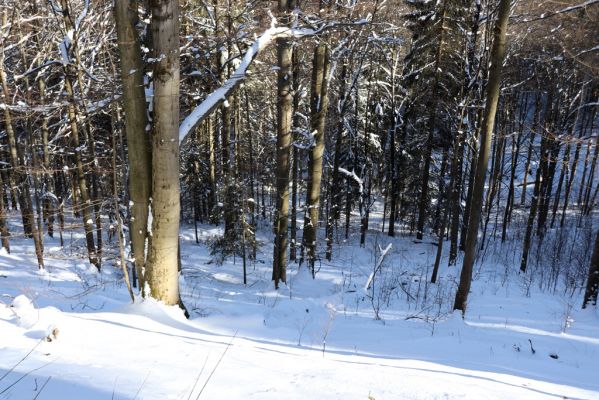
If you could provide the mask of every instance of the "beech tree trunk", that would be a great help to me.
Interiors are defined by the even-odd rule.
[[[152,35],[154,52],[160,56],[154,66],[154,94],[153,103],[154,113],[152,139],[152,233],[147,264],[146,280],[150,287],[152,297],[169,305],[179,304],[178,269],[178,242],[180,209],[179,178],[179,82],[179,6],[177,0],[150,0],[152,16]]]
[[[137,2],[133,0],[116,0],[114,9],[121,66],[120,70],[123,87],[123,103],[128,150],[129,179],[128,188],[131,205],[130,214],[130,227],[129,232],[136,274],[142,294],[144,295],[145,286],[144,269],[150,194],[152,181],[151,172],[151,160],[149,136],[146,127],[148,123],[146,104],[143,82],[143,68],[141,55],[140,42],[134,25],[137,18]]]

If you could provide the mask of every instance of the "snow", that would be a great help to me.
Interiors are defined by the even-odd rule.
[[[363,180],[357,176],[357,174],[352,170],[351,172],[339,166],[338,170],[349,178],[353,180],[358,184],[359,188],[359,193],[363,193]]]
[[[38,271],[31,242],[17,236],[11,238],[11,254],[0,253],[0,398],[19,399],[121,399],[282,399],[450,399],[599,399],[597,372],[599,353],[599,314],[596,309],[579,310],[580,295],[552,295],[527,286],[527,278],[517,273],[518,265],[506,266],[490,258],[477,266],[466,320],[448,311],[460,268],[442,266],[438,285],[425,283],[437,249],[426,240],[416,245],[409,236],[392,238],[379,233],[380,211],[375,206],[365,248],[358,247],[359,231],[352,231],[349,241],[335,244],[332,262],[321,261],[314,281],[306,267],[289,263],[288,284],[275,291],[271,281],[272,234],[266,226],[257,233],[264,244],[258,251],[257,261],[248,264],[248,286],[242,284],[241,261],[229,259],[220,266],[210,260],[209,240],[222,234],[222,228],[200,225],[201,244],[196,244],[193,226],[181,227],[182,297],[192,315],[188,321],[179,308],[137,298],[132,305],[122,280],[122,271],[107,258],[100,273],[87,263],[83,247],[77,252],[77,243],[85,238],[83,230],[74,232],[74,242],[61,248],[57,239],[45,237],[47,271]],[[385,299],[385,291],[394,276],[402,289]],[[375,320],[373,307],[378,307],[381,320]],[[325,249],[320,231],[319,250]],[[429,298],[422,298],[426,286]]]
[[[33,305],[32,301],[28,297],[24,295],[19,295],[15,297],[10,306],[15,317],[16,322],[17,326],[28,329],[34,326],[38,321],[38,316],[37,311]]]
[[[68,65],[70,61],[69,60],[69,50],[71,43],[71,36],[70,38],[68,34],[63,37],[63,39],[59,44],[59,49],[61,56],[61,61],[63,65]]]

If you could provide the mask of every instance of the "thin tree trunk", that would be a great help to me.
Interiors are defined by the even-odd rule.
[[[14,199],[18,200],[21,211],[24,233],[27,238],[34,238],[33,227],[33,210],[29,208],[30,199],[28,202],[25,193],[28,189],[28,182],[26,174],[23,171],[25,166],[21,167],[19,161],[16,134],[13,127],[12,116],[8,107],[3,108],[4,120],[8,143],[11,169],[9,176],[9,180],[14,204]],[[0,85],[2,92],[0,99],[2,99],[2,103],[8,104],[10,101],[7,78],[4,68],[4,48],[0,49]],[[2,17],[2,24],[7,26],[6,10]]]
[[[525,235],[523,243],[523,251],[521,259],[520,271],[523,273],[526,272],[527,264],[533,229],[539,202],[539,194],[541,190],[541,181],[544,174],[544,167],[545,163],[543,160],[546,146],[545,144],[546,140],[543,136],[541,143],[541,158],[540,164],[537,169],[535,181],[531,203]]]
[[[278,100],[277,107],[277,152],[276,177],[277,199],[277,213],[275,227],[275,243],[273,257],[273,277],[275,288],[279,288],[279,282],[286,283],[287,250],[288,234],[289,202],[289,183],[290,153],[292,142],[292,123],[293,103],[291,82],[292,74],[292,42],[285,38],[278,38],[277,43],[278,72],[277,91]],[[279,10],[284,16],[283,21],[287,24],[291,23],[289,13],[295,8],[294,0],[279,0]]]
[[[486,215],[483,227],[483,232],[481,242],[481,249],[484,248],[488,224],[489,223],[493,206],[492,206],[496,193],[499,198],[501,175],[503,164],[503,159],[505,151],[505,131],[504,131],[496,135],[496,147],[493,159],[492,173],[490,178],[489,187],[486,205]]]
[[[297,214],[298,188],[299,150],[294,144],[292,147],[292,190],[291,213],[291,225],[290,229],[291,233],[290,246],[290,260],[295,262],[296,258],[297,238]],[[293,103],[293,122],[292,129],[294,142],[297,136],[294,131],[298,126],[300,93],[298,57],[297,49],[292,55]]]
[[[321,43],[314,49],[311,90],[311,114],[310,125],[311,131],[315,132],[313,145],[309,152],[306,209],[303,236],[303,242],[306,250],[308,266],[314,277],[315,269],[317,231],[318,227],[319,213],[323,157],[325,145],[325,125],[328,108],[328,87],[329,51],[326,44]]]
[[[0,231],[2,247],[10,254],[10,248],[9,237],[10,235],[6,219],[5,209],[4,194],[5,190],[4,185],[1,173],[0,176],[0,192],[1,190],[0,197]]]
[[[560,221],[560,227],[563,227],[565,223],[566,214],[569,201],[578,164],[582,144],[582,140],[581,140],[584,135],[586,130],[585,119],[585,115],[584,113],[581,120],[578,138],[575,149],[572,165],[569,169],[570,173],[567,181],[564,196],[564,203],[562,209],[562,213]],[[585,99],[585,91],[583,87],[581,98],[581,107]],[[576,119],[577,120],[580,113],[580,108],[579,108]],[[594,111],[591,116],[594,120]],[[576,129],[576,120],[573,128]]]
[[[593,156],[591,163],[589,175],[588,179],[586,183],[586,192],[584,198],[582,209],[582,214],[587,214],[587,210],[591,205],[591,194],[593,186],[596,167],[599,156],[599,139],[595,139],[595,148]],[[593,146],[589,140],[589,147]]]
[[[503,219],[502,230],[502,234],[501,241],[504,242],[506,238],[507,234],[507,228],[511,220],[511,215],[513,207],[514,194],[515,190],[515,183],[516,171],[519,157],[520,143],[520,134],[512,138],[512,152],[511,157],[510,180],[504,213]]]
[[[133,303],[135,299],[131,283],[129,276],[129,272],[125,255],[125,240],[123,228],[123,223],[119,208],[119,200],[117,166],[116,162],[117,158],[116,153],[117,149],[116,142],[116,134],[115,123],[116,118],[114,117],[115,111],[113,107],[113,112],[111,113],[112,127],[111,141],[112,147],[112,164],[113,204],[117,227],[117,233],[119,248],[119,259],[122,270],[125,283],[132,301]]]
[[[20,196],[21,202],[21,212],[25,231],[25,235],[33,238],[39,268],[44,269],[43,249],[40,236],[34,220],[34,212],[31,203],[31,197],[28,177],[25,169],[25,165],[21,166],[19,162],[17,143],[16,136],[13,126],[11,114],[7,106],[4,109],[4,123],[8,139],[11,163],[13,170],[11,176],[13,176],[17,185],[21,188],[21,192]],[[8,91],[7,78],[4,69],[4,49],[0,49],[0,84],[2,88],[2,102],[7,104],[9,98]],[[6,231],[6,223],[2,222],[0,228],[3,245],[8,250],[7,246],[8,242],[5,243]],[[6,13],[3,13],[2,22],[6,26]],[[0,219],[4,220],[4,214]]]
[[[599,289],[599,231],[597,234],[594,246],[593,254],[592,254],[588,277],[582,308],[585,309],[588,305],[597,306],[597,301]]]
[[[527,153],[527,156],[525,164],[524,175],[522,185],[522,192],[520,202],[521,207],[525,205],[526,199],[526,195],[528,180],[528,176],[531,171],[530,166],[534,144],[536,134],[536,130],[532,129],[530,132],[530,141]],[[540,113],[541,101],[541,96],[540,94],[536,96],[534,119],[535,123],[535,128],[539,126]]]
[[[436,116],[438,96],[439,76],[441,72],[441,62],[445,48],[445,38],[447,6],[448,2],[444,0],[441,13],[441,24],[438,43],[435,58],[435,62],[433,67],[435,72],[432,89],[428,113],[427,137],[424,147],[423,160],[424,164],[422,174],[422,179],[420,193],[416,238],[420,240],[423,238],[424,229],[427,213],[427,208],[430,202],[429,198],[428,191],[434,134],[436,126]],[[394,192],[391,196],[395,196]]]
[[[478,147],[478,140],[476,140],[480,132],[480,127],[475,129],[475,132],[471,140],[470,154],[471,156],[470,165],[468,173],[468,188],[466,194],[466,204],[463,217],[463,221],[460,236],[460,249],[465,252],[467,236],[472,205],[472,200],[471,202],[475,182],[476,170],[475,166],[477,165],[479,148]],[[480,112],[478,120],[480,121]]]
[[[327,260],[331,261],[332,255],[333,237],[335,224],[340,216],[340,195],[339,170],[341,159],[341,153],[343,133],[343,122],[346,97],[346,88],[347,66],[344,62],[342,69],[340,78],[342,87],[339,100],[341,108],[335,141],[335,150],[333,164],[333,170],[330,176],[331,183],[329,189],[329,196],[330,202],[326,230],[326,237],[327,247],[325,256]]]
[[[480,140],[480,152],[478,158],[472,200],[472,206],[465,252],[464,261],[460,277],[460,281],[454,304],[454,309],[459,309],[465,314],[472,278],[473,269],[476,253],[476,245],[484,191],[484,185],[496,112],[500,89],[501,75],[501,69],[505,53],[507,27],[510,8],[510,0],[500,0],[497,20],[494,30],[494,38],[491,53],[491,60],[487,90],[487,96]]]

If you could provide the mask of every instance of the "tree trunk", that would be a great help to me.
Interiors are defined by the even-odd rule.
[[[340,112],[335,141],[335,150],[333,164],[333,170],[330,176],[331,182],[328,193],[330,201],[326,230],[326,238],[327,246],[325,258],[330,261],[332,257],[333,235],[335,224],[340,215],[340,195],[341,193],[339,180],[339,170],[341,159],[341,153],[343,134],[343,116],[345,107],[346,95],[346,88],[347,66],[344,62],[342,69],[340,78],[342,87],[339,101],[341,105],[341,112]]]
[[[530,141],[527,153],[527,156],[525,164],[524,174],[522,186],[522,190],[520,202],[520,206],[524,206],[526,201],[526,194],[528,181],[528,177],[531,172],[530,166],[536,133],[536,129],[530,129]],[[539,125],[541,101],[541,96],[540,94],[536,96],[534,119],[535,127],[538,127]]]
[[[567,209],[569,202],[571,191],[576,173],[582,142],[582,138],[584,135],[586,129],[585,122],[585,114],[583,114],[580,125],[578,138],[571,167],[568,159],[568,166],[569,174],[566,178],[566,183],[564,195],[564,203],[562,209],[562,214],[560,220],[560,227],[564,227]],[[582,106],[585,100],[585,84],[582,88],[580,106]],[[581,108],[579,108],[573,126],[572,133],[576,128],[577,122],[579,118]],[[592,113],[592,117],[594,120],[594,113]]]
[[[541,142],[541,147],[540,152],[542,158],[536,172],[536,176],[531,203],[523,245],[523,252],[521,258],[520,270],[522,273],[526,272],[528,257],[534,225],[534,222],[538,208],[539,202],[539,194],[541,190],[541,184],[544,174],[544,165],[547,164],[543,161],[546,145],[546,141],[544,137]]]
[[[322,43],[314,49],[311,91],[311,113],[310,128],[314,134],[314,144],[309,153],[306,208],[303,237],[303,242],[306,250],[308,266],[314,277],[316,254],[316,246],[322,173],[322,167],[325,144],[325,125],[328,106],[328,89],[329,51],[326,44]]]
[[[291,233],[290,248],[290,260],[295,261],[296,259],[297,237],[297,215],[298,193],[299,154],[299,150],[294,144],[292,147],[292,157],[293,161],[292,166],[292,198],[291,225],[290,229]],[[292,53],[293,105],[293,120],[292,131],[298,127],[299,114],[300,88],[299,77],[298,54],[297,50]],[[298,136],[294,131],[293,136],[293,141]]]
[[[0,231],[2,247],[10,254],[10,244],[8,239],[10,235],[7,224],[5,212],[4,193],[5,191],[1,173],[0,176]]]
[[[591,194],[592,190],[594,181],[595,172],[598,158],[599,158],[599,139],[596,138],[595,143],[595,148],[593,156],[591,163],[589,175],[586,184],[586,191],[583,202],[582,211],[582,215],[588,214],[587,210],[592,206],[591,198]],[[588,148],[592,147],[591,141],[589,140]]]
[[[277,160],[276,167],[277,213],[275,225],[275,243],[273,257],[273,273],[272,277],[277,289],[280,282],[286,283],[287,248],[288,234],[289,202],[289,183],[290,153],[292,141],[292,121],[293,105],[291,81],[292,75],[292,42],[286,38],[278,38],[277,43],[278,72],[277,91],[278,100],[277,107],[277,148],[276,152]],[[279,0],[279,10],[284,16],[284,21],[287,25],[291,22],[289,14],[295,7],[293,0]]]
[[[441,14],[441,23],[438,46],[436,50],[435,62],[433,67],[435,71],[428,113],[427,137],[424,147],[423,160],[424,164],[422,174],[422,179],[420,192],[418,216],[416,238],[420,240],[423,238],[424,229],[429,201],[428,189],[434,136],[436,125],[436,116],[438,96],[439,76],[441,72],[441,62],[445,48],[445,30],[447,7],[448,1],[444,1]],[[393,192],[392,196],[396,196]]]
[[[492,167],[492,171],[489,184],[489,190],[487,191],[486,214],[483,226],[483,231],[481,243],[481,249],[485,248],[484,247],[488,224],[489,223],[493,206],[492,206],[495,196],[497,195],[499,201],[503,161],[505,146],[505,132],[500,132],[496,135],[495,146],[496,146],[493,158]],[[506,113],[505,106],[503,112]]]
[[[121,77],[123,84],[123,106],[125,113],[125,127],[128,149],[129,181],[128,186],[131,205],[130,216],[130,238],[135,267],[142,295],[145,295],[145,280],[144,273],[146,244],[148,224],[149,202],[152,181],[151,172],[151,165],[150,142],[146,127],[148,123],[143,80],[143,69],[139,39],[134,24],[137,17],[136,0],[116,0],[114,11],[118,40],[118,45],[121,63]]]
[[[178,270],[179,224],[180,211],[179,178],[179,142],[178,138],[179,110],[179,9],[177,0],[151,0],[153,51],[161,56],[154,66],[154,121],[152,143],[152,238],[149,250],[146,280],[150,287],[152,297],[169,305],[179,304]]]
[[[599,232],[597,232],[594,248],[589,269],[589,274],[582,307],[583,309],[590,305],[597,306],[597,301],[599,289]]]
[[[476,254],[476,245],[484,191],[484,185],[496,112],[500,89],[501,69],[505,53],[505,40],[510,7],[510,0],[500,0],[497,20],[494,30],[494,38],[491,53],[491,59],[484,116],[480,138],[480,148],[477,162],[475,179],[472,198],[472,205],[466,244],[464,260],[458,290],[455,297],[454,308],[461,310],[465,314],[471,284],[473,268]]]
[[[34,212],[31,203],[31,197],[28,178],[24,165],[20,166],[18,154],[16,135],[12,123],[12,117],[8,107],[4,107],[4,123],[8,139],[12,171],[11,177],[14,177],[15,184],[19,186],[21,190],[20,197],[22,219],[24,225],[25,235],[33,238],[39,268],[44,269],[43,251],[40,233],[37,228],[34,219]],[[9,95],[6,75],[4,71],[4,49],[0,49],[0,85],[2,88],[2,103],[8,103]],[[4,215],[1,216],[0,230],[2,235],[3,246],[9,250],[6,237],[8,232],[4,219]],[[2,23],[6,25],[6,13],[3,14]]]
[[[27,175],[23,172],[24,168],[20,166],[17,147],[18,145],[16,135],[13,127],[12,116],[9,108],[5,107],[3,112],[4,116],[4,123],[6,131],[9,150],[10,161],[11,171],[10,169],[9,181],[12,193],[13,201],[18,200],[21,211],[24,233],[26,237],[30,238],[34,237],[33,230],[33,210],[29,207],[27,199],[24,192],[28,186]],[[8,104],[10,100],[7,78],[4,68],[4,49],[0,49],[0,85],[2,92],[1,98],[3,103]],[[2,23],[7,25],[6,13],[4,13]]]

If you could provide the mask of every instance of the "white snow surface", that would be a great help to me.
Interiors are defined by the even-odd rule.
[[[428,242],[414,243],[410,237],[393,239],[369,230],[366,248],[357,247],[359,232],[352,232],[350,239],[335,246],[333,262],[321,262],[314,281],[306,268],[290,262],[287,285],[275,292],[270,278],[272,237],[266,228],[259,237],[265,243],[258,252],[257,261],[248,265],[248,285],[243,285],[241,260],[228,260],[222,265],[213,264],[205,241],[222,233],[217,227],[201,225],[201,244],[196,244],[192,228],[183,226],[181,233],[183,274],[181,285],[183,300],[193,316],[187,321],[180,309],[139,298],[131,305],[119,269],[107,258],[100,274],[82,257],[71,255],[68,245],[61,249],[56,239],[45,238],[47,271],[37,271],[32,244],[20,238],[11,239],[11,254],[0,252],[0,399],[161,399],[399,399],[599,399],[599,316],[596,309],[580,310],[580,296],[549,295],[533,290],[527,295],[522,278],[513,270],[489,262],[476,271],[466,320],[459,315],[412,303],[400,292],[380,308],[381,320],[374,320],[373,303],[363,289],[379,259],[381,249],[386,249],[385,266],[375,275],[370,294],[381,287],[384,274],[401,268],[400,284],[414,295],[416,288],[424,287],[437,248]],[[459,270],[444,263],[438,286],[429,286],[430,294],[450,306]],[[45,340],[54,331],[58,333],[52,341]]]

